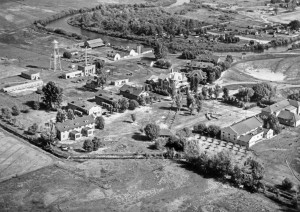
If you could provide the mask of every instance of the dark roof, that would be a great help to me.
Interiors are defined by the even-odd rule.
[[[22,72],[22,74],[30,75],[40,73],[39,71],[35,70],[30,70]]]
[[[300,106],[300,102],[299,102],[295,100],[286,99],[269,106],[268,106],[262,109],[263,112],[273,113],[284,109],[289,106],[299,107]]]
[[[117,101],[122,98],[122,97],[115,94],[111,92],[103,90],[102,90],[95,96],[103,99],[104,99],[111,102],[116,101]]]
[[[104,46],[103,40],[99,38],[97,39],[91,40],[87,41],[87,42],[89,46],[89,47],[93,48],[97,47]]]
[[[263,121],[259,118],[255,116],[237,123],[231,126],[227,127],[223,129],[222,130],[222,131],[230,133],[235,132],[238,136],[254,130],[257,128],[262,126],[263,125]]]
[[[77,107],[82,109],[89,110],[93,107],[96,106],[96,105],[88,101],[70,101],[72,102],[68,102],[68,105],[73,105]]]
[[[64,122],[60,123],[61,122],[56,123],[56,127],[58,131],[62,132],[67,131],[80,127],[90,124],[94,123],[94,117],[92,116],[82,116],[84,117],[79,117],[75,119],[71,120],[68,120]]]
[[[124,93],[126,92],[130,94],[138,97],[144,90],[142,87],[136,87],[128,85],[129,84],[124,84],[120,89],[120,93]]]
[[[196,76],[201,80],[206,79],[207,78],[206,73],[201,70],[194,70],[190,72],[188,76],[190,78]]]
[[[299,121],[300,120],[300,116],[291,112],[286,110],[283,110],[279,113],[278,118],[279,118],[292,121],[293,122]]]

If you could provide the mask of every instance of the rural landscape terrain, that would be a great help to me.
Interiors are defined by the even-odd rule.
[[[299,211],[300,205],[300,14],[300,4],[294,0],[247,0],[51,0],[1,0],[0,8],[0,211],[159,211],[214,212]]]

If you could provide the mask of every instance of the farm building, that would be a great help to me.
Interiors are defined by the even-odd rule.
[[[30,70],[28,71],[22,72],[21,75],[23,77],[30,80],[39,80],[40,78],[40,72],[38,71]]]
[[[88,40],[90,41],[85,41],[83,47],[91,48],[95,48],[105,46],[105,45],[102,39],[98,38],[99,39]]]
[[[112,79],[111,84],[115,86],[120,86],[125,84],[129,82],[129,79],[120,79],[118,80],[113,80]]]
[[[3,88],[3,91],[6,92],[13,92],[22,90],[27,89],[33,89],[37,88],[36,89],[43,86],[43,84],[44,84],[42,80],[36,80],[38,81],[34,81],[30,82],[17,85],[7,87]]]
[[[78,70],[82,71],[84,75],[84,76],[95,75],[96,71],[96,69],[95,65],[91,64],[93,65],[87,64],[83,64],[85,65],[78,65]]]
[[[127,84],[123,85],[120,89],[120,94],[125,97],[129,99],[133,99],[136,100],[140,97],[144,97],[149,96],[148,92],[145,91],[143,87],[139,87],[131,86]]]
[[[287,100],[283,100],[272,105],[266,107],[262,109],[261,115],[267,117],[271,114],[278,116],[281,111],[286,110],[298,115],[299,115],[300,111],[300,102],[299,102],[295,100],[285,99]]]
[[[62,75],[64,79],[68,79],[72,78],[81,77],[83,76],[83,72],[78,70],[76,71],[72,71],[65,73]]]
[[[103,103],[111,105],[113,105],[119,101],[119,100],[123,98],[122,97],[118,95],[114,94],[111,92],[103,90],[102,90],[95,96],[96,104],[97,104],[101,106],[103,105]]]
[[[82,117],[77,117],[76,119],[70,120],[60,123],[61,122],[56,123],[57,138],[61,141],[72,139],[70,140],[77,140],[83,137],[83,136],[88,137],[92,136],[94,133],[95,125],[95,121],[93,116],[84,116]]]
[[[271,137],[270,133],[272,133],[271,131],[263,129],[263,121],[258,117],[254,116],[250,118],[234,124],[231,126],[221,129],[221,138],[222,140],[231,142],[245,146],[249,148],[258,142],[263,138]]]
[[[121,59],[121,55],[118,53],[110,53],[106,55],[108,56],[107,57],[112,60],[115,61],[117,61]]]
[[[99,106],[87,101],[72,101],[68,103],[68,108],[73,110],[75,114],[86,115],[93,115],[94,117],[101,116],[102,114],[102,108]]]
[[[282,110],[278,115],[278,117],[277,117],[280,124],[287,125],[287,126],[296,127],[300,125],[300,116],[288,110]]]
[[[131,51],[130,49],[129,56],[138,56],[139,55],[133,48]]]

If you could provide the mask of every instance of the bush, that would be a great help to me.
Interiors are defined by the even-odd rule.
[[[12,118],[12,114],[10,109],[8,108],[2,108],[1,111],[1,117],[6,120],[8,120]]]
[[[192,134],[191,130],[188,128],[186,127],[176,132],[176,134],[179,138],[183,138],[190,137]]]
[[[157,125],[152,123],[148,123],[150,124],[147,124],[144,130],[147,137],[152,141],[159,137],[160,133],[160,127]]]
[[[100,138],[96,137],[95,136],[92,140],[93,146],[93,151],[97,151],[99,148],[104,146],[104,144],[102,143]]]
[[[39,110],[40,108],[40,102],[36,101],[34,101],[33,104],[33,109],[35,110]]]
[[[129,109],[132,110],[136,109],[139,105],[139,103],[135,100],[130,100],[129,103]]]
[[[94,143],[90,140],[88,139],[84,141],[83,145],[83,149],[87,151],[88,152],[92,152],[94,148]]]
[[[219,138],[220,136],[221,130],[219,126],[214,125],[210,125],[207,129],[209,136],[215,138],[213,137]]]
[[[207,133],[207,126],[205,124],[201,123],[199,124],[194,126],[194,131],[195,133],[199,133],[201,135],[206,135]]]
[[[38,126],[35,122],[33,125],[28,128],[27,132],[32,135],[35,135],[38,129]]]
[[[154,146],[157,150],[161,150],[165,149],[165,147],[167,143],[168,140],[165,138],[157,138],[156,140],[155,138],[155,142]]]
[[[69,52],[67,51],[63,53],[63,57],[69,59],[73,58],[72,57],[72,54]]]
[[[292,182],[289,178],[285,178],[282,182],[282,185],[281,185],[284,190],[289,190],[293,187],[293,183]]]
[[[12,108],[12,115],[17,116],[20,114],[20,110],[18,106],[16,105],[15,104]]]
[[[101,116],[100,116],[96,118],[95,123],[97,129],[102,129],[100,130],[104,129],[105,125],[105,121],[103,117]]]
[[[179,138],[175,136],[171,136],[168,141],[166,145],[166,147],[170,148],[168,149],[173,149],[173,148],[177,151],[183,151],[184,149],[184,144],[186,143],[186,139],[183,137]]]

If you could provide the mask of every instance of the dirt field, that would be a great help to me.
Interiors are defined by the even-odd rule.
[[[52,158],[45,154],[33,148],[23,143],[15,138],[0,131],[0,153],[1,151],[0,158],[0,181],[8,179],[17,175],[21,175],[25,173],[31,172],[41,168],[52,164]]]
[[[79,164],[61,164],[36,171],[0,184],[1,193],[0,196],[0,211],[9,211],[29,209],[33,211],[43,211],[47,210],[54,211],[144,211],[216,211],[234,212],[243,211],[277,211],[281,208],[262,196],[245,192],[217,182],[211,179],[205,179],[187,168],[185,165],[172,162],[167,160],[165,161],[156,160],[140,161],[131,160],[123,161],[95,161],[86,162]]]

